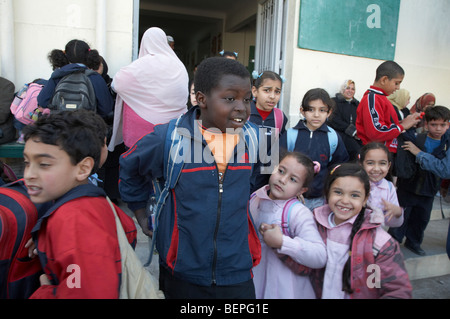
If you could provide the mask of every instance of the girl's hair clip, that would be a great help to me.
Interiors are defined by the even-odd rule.
[[[341,166],[341,164],[338,165],[332,169],[332,172],[331,170],[330,175],[332,175],[334,173],[337,168]]]
[[[253,70],[252,74],[252,78],[255,79],[257,79],[259,76],[257,71],[255,70]]]
[[[218,53],[223,56],[224,52],[224,51],[223,49],[221,52]]]
[[[320,172],[321,168],[321,164],[319,162],[315,161],[313,161],[314,167],[314,174],[318,174]]]
[[[236,52],[233,53],[236,55],[236,59],[238,57],[238,53]]]
[[[285,77],[281,75],[280,76],[280,77],[282,81],[283,85],[285,82]]]

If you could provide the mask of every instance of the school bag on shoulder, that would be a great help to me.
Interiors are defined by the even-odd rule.
[[[89,76],[96,72],[88,68],[82,70],[76,71],[65,76],[60,80],[56,86],[49,108],[53,110],[57,110],[59,111],[66,110],[87,109],[95,112],[97,108],[97,102],[94,89]]]
[[[300,201],[296,198],[292,198],[286,202],[283,208],[281,222],[281,228],[283,235],[293,238],[295,237],[291,232],[289,225],[290,225],[290,218],[292,210],[297,204],[300,204]],[[276,253],[279,259],[293,272],[298,275],[302,276],[306,276],[311,273],[312,269],[301,264],[297,262],[291,257],[287,255],[281,254]],[[255,196],[256,194],[255,192],[251,195],[250,199],[254,201],[255,200],[259,201],[259,198]],[[250,208],[251,207],[258,207],[258,202],[251,204]]]
[[[170,189],[174,188],[177,182],[184,164],[179,152],[181,148],[183,137],[177,132],[177,128],[182,116],[182,115],[175,119],[169,121],[164,146],[164,161],[165,165],[164,170],[164,181],[157,179],[152,180],[155,192],[156,202],[153,208],[152,215],[148,217],[149,226],[153,226],[153,234],[150,249],[150,253],[148,261],[143,265],[146,267],[150,265],[152,260],[156,239],[156,233],[158,228],[159,216],[169,194]]]
[[[0,176],[3,182],[7,183],[11,183],[17,181],[18,179],[15,173],[11,167],[7,164],[0,160]]]
[[[413,177],[417,170],[418,165],[416,161],[415,155],[408,151],[403,149],[402,146],[404,145],[405,141],[409,141],[409,139],[404,137],[405,136],[400,135],[397,139],[398,142],[397,153],[395,157],[395,176],[402,179],[408,179]],[[419,149],[424,150],[424,146],[426,139],[427,134],[419,134],[416,139],[415,144]]]
[[[39,277],[42,273],[40,261],[38,257],[32,258],[28,258],[28,249],[24,246],[31,237],[31,230],[35,225],[38,218],[38,213],[34,204],[30,201],[28,197],[18,190],[9,187],[0,187],[0,290],[0,299],[27,299],[40,286]]]
[[[107,200],[114,214],[115,218],[118,238],[121,256],[121,265],[122,269],[121,276],[121,283],[119,293],[119,299],[164,299],[164,294],[158,288],[158,282],[142,265],[141,261],[132,247],[129,243],[122,225],[113,204],[107,196]]]
[[[290,220],[291,212],[294,206],[301,203],[297,198],[292,198],[287,202],[283,208],[282,215],[281,226],[283,234],[291,238],[295,237],[291,232],[289,225],[290,225]],[[311,272],[311,268],[310,268],[298,263],[291,257],[287,255],[279,255],[280,260],[282,260],[285,265],[291,269],[295,274],[303,276],[309,275]]]
[[[51,111],[49,110],[38,106],[37,98],[43,87],[44,86],[38,83],[32,82],[26,84],[19,90],[14,99],[10,107],[11,112],[18,121],[26,125],[30,124],[36,121],[38,117],[42,114],[47,114]]]
[[[284,119],[284,115],[281,109],[275,107],[273,108],[274,114],[275,124],[275,128],[278,129],[278,134],[280,134],[282,129]]]
[[[328,127],[328,132],[327,132],[329,143],[330,149],[330,153],[329,162],[331,162],[332,158],[333,155],[337,147],[338,143],[338,138],[337,134],[335,130],[329,126]],[[293,151],[295,147],[295,143],[297,139],[298,134],[298,130],[294,128],[291,128],[287,130],[287,143],[288,151]]]

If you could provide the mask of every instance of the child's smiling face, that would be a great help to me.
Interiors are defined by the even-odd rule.
[[[217,86],[212,89],[208,95],[198,92],[197,97],[197,102],[201,109],[200,119],[204,128],[216,128],[225,133],[227,129],[238,129],[243,127],[250,114],[251,89],[250,78],[233,75],[224,75],[220,80]]]
[[[363,184],[358,177],[350,176],[346,176],[344,177],[340,177],[335,180],[331,186],[327,197],[328,204],[331,210],[335,215],[335,223],[338,225],[358,214],[366,204],[368,196],[366,192]]]

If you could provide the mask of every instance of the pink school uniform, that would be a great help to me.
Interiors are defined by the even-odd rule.
[[[366,210],[365,219],[360,229],[356,234],[353,240],[353,247],[351,255],[351,286],[354,291],[351,295],[342,290],[342,274],[344,266],[349,256],[350,244],[350,235],[353,224],[357,217],[356,215],[338,225],[334,225],[334,218],[329,206],[325,205],[314,209],[314,215],[317,221],[320,234],[326,243],[327,253],[327,263],[325,269],[317,271],[313,275],[314,288],[319,299],[370,299],[389,298],[410,299],[412,295],[412,289],[399,245],[389,234],[380,227],[384,219],[381,212]],[[375,285],[370,276],[374,277],[374,266],[381,271],[377,277],[380,281],[380,286]]]
[[[382,180],[377,183],[370,182],[370,193],[367,205],[373,210],[380,209],[385,214],[383,207],[384,207],[382,199],[399,206],[398,198],[395,187],[393,183],[383,178]],[[403,223],[404,219],[403,214],[399,217],[393,217],[389,222],[386,217],[383,225],[390,227],[400,227]]]
[[[325,246],[321,238],[319,233],[311,211],[302,204],[298,204],[293,207],[290,219],[290,226],[291,232],[295,234],[294,239],[283,235],[283,243],[281,249],[275,250],[265,244],[260,233],[261,249],[261,260],[260,264],[253,268],[255,290],[257,299],[312,299],[316,298],[312,285],[308,276],[302,276],[294,274],[280,259],[277,255],[277,253],[291,256],[296,261],[310,268],[320,268],[324,267],[327,259],[326,255]],[[281,225],[281,217],[283,208],[287,200],[273,200],[268,197],[268,184],[255,192],[250,202],[250,210],[257,230],[262,223]]]

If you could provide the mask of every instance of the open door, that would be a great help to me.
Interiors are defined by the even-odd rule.
[[[255,65],[255,70],[259,73],[266,70],[270,70],[283,75],[283,71],[284,65],[283,60],[283,53],[285,45],[285,28],[284,24],[285,8],[285,0],[266,0],[258,5],[257,25],[256,36]]]
[[[255,61],[255,70],[258,74],[264,71],[269,70],[277,73],[284,77],[284,69],[285,63],[284,59],[286,31],[284,17],[286,16],[287,4],[287,0],[268,0],[261,2],[258,6],[256,38]],[[277,107],[281,108],[283,100],[283,90]]]

